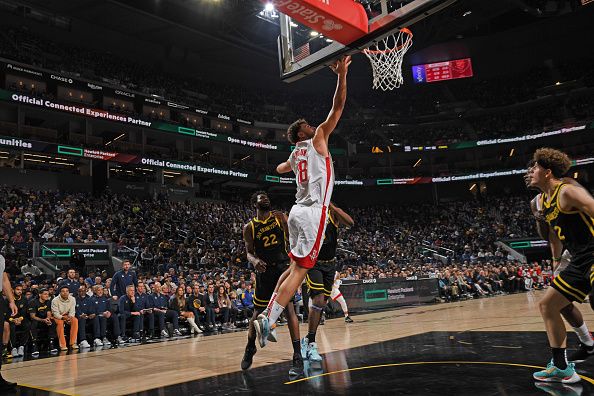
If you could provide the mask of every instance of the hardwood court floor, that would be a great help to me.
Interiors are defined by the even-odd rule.
[[[71,395],[169,394],[156,391],[144,393],[149,390],[168,387],[203,379],[231,374],[240,371],[239,365],[245,346],[247,332],[242,331],[233,333],[146,345],[61,356],[46,359],[8,364],[3,367],[3,375],[10,380],[15,380],[29,387]],[[374,354],[381,354],[382,348],[372,349],[374,344],[385,344],[395,348],[393,340],[402,339],[401,345],[413,340],[423,343],[421,335],[430,332],[450,333],[449,339],[459,338],[459,345],[470,344],[463,336],[472,332],[511,332],[542,332],[544,328],[538,311],[537,302],[542,292],[528,293],[379,312],[355,316],[355,323],[346,325],[342,319],[328,320],[325,326],[320,326],[317,340],[321,354],[357,349],[369,351],[367,359],[373,363]],[[261,367],[286,364],[290,357],[291,348],[287,328],[282,326],[279,330],[280,342],[270,344],[256,354],[251,371],[256,374]],[[594,329],[594,314],[587,303],[580,307],[588,324]],[[539,339],[539,353],[547,353],[546,338]],[[433,360],[430,355],[424,357],[433,361],[444,360],[444,355],[436,352]],[[275,379],[280,387],[287,379],[283,375]],[[211,393],[216,393],[217,379],[212,378],[214,386]],[[305,323],[301,328],[302,336],[306,334],[307,328]],[[177,390],[177,395],[186,394],[183,390]]]

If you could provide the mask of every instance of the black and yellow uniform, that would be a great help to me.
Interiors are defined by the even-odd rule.
[[[264,220],[252,219],[249,224],[251,228],[254,246],[254,252],[257,257],[266,263],[266,269],[263,273],[258,272],[256,275],[256,282],[254,294],[254,306],[262,309],[267,307],[270,298],[282,273],[286,270],[290,261],[286,249],[286,236],[281,222],[271,214]]]
[[[338,241],[338,225],[329,212],[328,219],[328,223],[325,231],[323,243],[318,256],[318,260],[315,265],[306,276],[306,283],[308,287],[310,296],[313,297],[323,293],[325,297],[330,297],[334,281],[336,270],[336,252]]]
[[[580,211],[563,211],[559,205],[559,197],[561,189],[568,184],[560,183],[548,199],[543,193],[541,199],[543,215],[550,228],[562,242],[564,247],[573,255],[567,268],[560,273],[553,281],[553,287],[571,301],[577,301],[582,303],[591,290],[594,282],[594,219]]]

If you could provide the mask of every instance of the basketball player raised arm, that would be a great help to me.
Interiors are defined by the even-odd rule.
[[[317,127],[313,136],[313,145],[317,152],[324,157],[328,156],[328,143],[329,137],[336,127],[344,109],[347,95],[347,78],[348,68],[352,61],[350,55],[337,61],[330,67],[333,72],[337,74],[337,85],[333,100],[333,106],[328,115],[326,120]],[[277,172],[281,174],[292,172],[290,161],[288,160],[277,166]],[[306,136],[306,132],[299,132],[299,138]],[[306,124],[306,129],[312,130],[314,128]]]
[[[331,211],[332,215],[339,223],[339,224],[344,226],[351,227],[354,225],[354,221],[352,217],[345,212],[340,208],[335,206],[333,202],[331,202],[329,206],[329,210]]]

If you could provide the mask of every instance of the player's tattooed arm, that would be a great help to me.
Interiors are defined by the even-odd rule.
[[[262,272],[266,271],[266,263],[255,255],[255,251],[253,237],[252,232],[251,223],[247,223],[243,229],[243,237],[246,249],[247,259],[255,268],[258,272]]]

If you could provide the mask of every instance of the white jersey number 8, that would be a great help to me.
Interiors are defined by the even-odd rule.
[[[300,184],[307,183],[308,179],[308,165],[307,160],[303,160],[298,163],[297,167],[299,172],[297,176],[298,176],[298,183]]]

